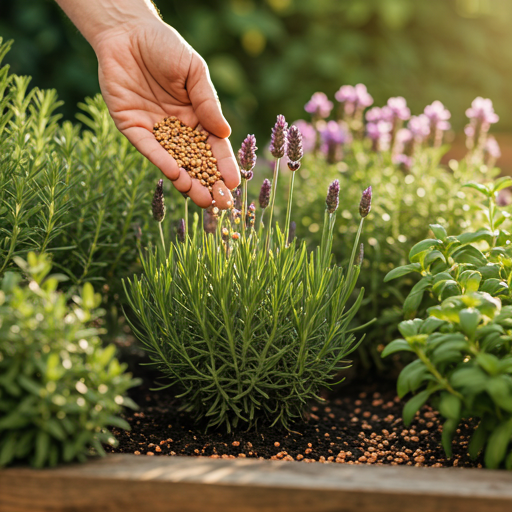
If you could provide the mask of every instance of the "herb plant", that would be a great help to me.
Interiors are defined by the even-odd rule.
[[[297,235],[307,241],[311,248],[318,244],[322,233],[321,205],[324,179],[338,179],[344,196],[339,212],[343,219],[350,221],[354,215],[345,205],[353,204],[366,183],[371,183],[376,196],[364,238],[367,255],[359,281],[367,292],[356,321],[363,324],[374,318],[378,319],[368,327],[364,344],[359,349],[359,360],[366,368],[375,367],[385,370],[379,351],[396,335],[396,326],[400,320],[402,305],[414,281],[410,276],[398,281],[382,283],[390,269],[407,264],[410,247],[428,236],[431,221],[456,231],[481,228],[485,219],[474,207],[472,190],[461,188],[469,179],[478,182],[490,178],[498,172],[493,166],[500,152],[488,134],[491,124],[498,120],[490,101],[480,99],[468,110],[468,155],[460,162],[452,160],[446,166],[440,161],[449,147],[445,141],[451,115],[440,102],[431,103],[420,116],[412,116],[403,98],[392,98],[382,107],[368,108],[373,101],[363,85],[354,86],[342,86],[335,96],[336,102],[331,101],[322,93],[316,93],[306,105],[311,121],[298,121],[297,125],[302,131],[305,154],[302,165],[295,178],[293,219],[297,225]],[[342,222],[333,231],[333,251],[337,261],[343,264],[349,260],[351,253],[347,242],[354,236],[356,228],[352,222]],[[283,220],[285,212],[279,208],[276,215]]]
[[[488,185],[473,183],[466,185],[479,191],[484,197],[484,207],[488,225],[482,229],[450,237],[440,225],[430,225],[435,237],[418,242],[410,251],[410,264],[392,270],[387,277],[387,281],[416,271],[421,277],[404,302],[404,312],[411,318],[421,311],[422,302],[433,304],[426,312],[428,317],[404,321],[398,326],[403,338],[395,340],[384,349],[383,356],[402,351],[413,352],[418,358],[403,369],[398,380],[398,394],[402,397],[409,393],[416,393],[404,406],[404,421],[410,424],[416,412],[427,400],[431,400],[445,418],[442,437],[445,452],[450,456],[452,440],[460,420],[471,418],[479,421],[478,427],[472,437],[467,451],[475,458],[483,450],[486,467],[494,468],[504,465],[512,470],[512,312],[510,286],[512,275],[511,234],[503,228],[511,215],[497,207],[498,193],[512,184],[512,178],[504,177]]]
[[[221,213],[215,208],[205,214],[203,231],[197,216],[191,233],[147,251],[141,255],[144,273],[124,282],[131,307],[139,323],[133,325],[134,331],[142,341],[154,364],[168,380],[162,387],[175,386],[183,408],[199,420],[205,418],[207,427],[223,427],[228,430],[243,426],[249,428],[263,422],[290,427],[293,421],[301,416],[309,399],[317,398],[320,387],[332,385],[332,377],[348,365],[346,358],[357,345],[350,325],[362,302],[362,289],[352,305],[348,305],[359,275],[362,258],[358,242],[364,220],[371,208],[371,188],[365,191],[360,206],[360,226],[346,272],[332,262],[332,238],[338,204],[339,184],[336,180],[329,187],[325,208],[323,237],[317,249],[308,253],[305,242],[289,238],[271,220],[279,167],[288,133],[285,119],[280,115],[275,127],[272,146],[276,157],[273,183],[265,182],[260,195],[263,208],[257,223],[255,204],[248,204],[246,182],[251,179],[256,157],[254,136],[247,137],[239,154],[242,171],[242,192],[234,195],[237,208]],[[302,155],[297,142],[299,135],[292,129],[294,155],[299,161]],[[159,219],[163,207],[153,204],[155,219]]]
[[[35,467],[52,466],[62,461],[83,460],[90,454],[104,455],[102,444],[116,445],[116,440],[107,427],[131,428],[126,422],[117,416],[123,406],[137,408],[130,398],[122,396],[137,383],[114,356],[114,345],[103,347],[94,324],[102,313],[98,308],[101,298],[88,282],[82,286],[79,295],[73,296],[73,303],[68,305],[66,296],[56,291],[58,283],[65,277],[61,274],[48,275],[52,267],[47,256],[29,253],[27,262],[16,256],[15,261],[29,277],[28,285],[24,284],[20,273],[6,272],[0,283],[0,466],[27,461]]]

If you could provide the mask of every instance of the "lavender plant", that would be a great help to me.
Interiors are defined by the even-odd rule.
[[[333,385],[333,376],[348,365],[347,356],[358,346],[350,324],[363,301],[363,289],[358,293],[353,303],[349,305],[361,267],[352,259],[345,272],[332,262],[332,237],[337,211],[339,188],[336,182],[330,185],[325,207],[325,229],[321,242],[315,251],[308,252],[305,242],[287,238],[277,225],[266,224],[266,231],[254,228],[254,219],[244,217],[236,210],[220,213],[215,208],[207,215],[215,219],[215,227],[205,226],[205,232],[200,230],[196,219],[192,235],[176,243],[171,241],[168,253],[151,247],[141,255],[144,273],[124,281],[131,308],[139,321],[132,328],[144,345],[154,364],[166,378],[162,388],[172,387],[182,402],[182,409],[189,412],[198,420],[204,419],[207,427],[222,427],[228,430],[239,427],[249,428],[263,422],[291,427],[293,421],[301,417],[308,400],[318,398],[319,388]],[[354,247],[359,247],[358,240],[371,200],[371,189],[364,194],[362,216]],[[272,203],[269,197],[270,183],[266,181],[260,197],[263,212],[269,206],[272,219]],[[298,138],[293,129],[291,137],[299,161]],[[282,140],[276,155],[277,160],[284,154]],[[278,118],[278,129],[284,129],[285,120]],[[256,215],[256,208],[252,204],[248,211]],[[272,185],[275,190],[277,174]],[[246,227],[238,232],[240,224]]]
[[[323,179],[339,180],[344,199],[339,214],[346,220],[354,219],[354,213],[344,204],[353,204],[367,183],[372,183],[376,196],[364,236],[367,255],[360,280],[366,291],[364,304],[355,320],[363,324],[376,317],[378,319],[367,328],[365,342],[359,350],[359,360],[367,369],[373,366],[385,370],[380,354],[385,345],[396,335],[396,326],[401,318],[402,305],[415,282],[410,275],[399,281],[382,282],[391,269],[408,263],[409,248],[428,236],[429,223],[434,222],[457,232],[468,228],[475,231],[484,226],[485,218],[477,207],[473,192],[463,186],[469,179],[479,183],[495,176],[499,172],[494,166],[500,149],[489,135],[489,128],[496,119],[491,103],[485,102],[486,114],[477,114],[486,121],[472,121],[473,111],[468,111],[470,125],[484,126],[476,131],[485,133],[480,143],[484,149],[476,154],[472,148],[460,162],[453,160],[443,165],[440,160],[449,147],[445,141],[451,115],[441,102],[435,101],[418,116],[412,116],[404,98],[392,98],[382,107],[372,106],[373,101],[364,85],[344,86],[335,94],[337,106],[323,94],[315,94],[305,108],[312,116],[310,123],[300,119],[294,123],[303,135],[304,156],[301,168],[295,175],[293,220],[297,222],[297,236],[307,241],[312,248],[321,240],[323,219],[319,209],[323,199]],[[333,251],[337,260],[343,264],[350,261],[351,253],[346,242],[357,233],[355,223],[340,223],[333,232]]]
[[[99,337],[100,331],[94,326],[102,312],[98,308],[102,297],[94,292],[91,283],[86,283],[69,305],[66,296],[56,291],[57,285],[65,276],[56,274],[50,276],[51,264],[47,256],[29,253],[26,262],[15,255],[15,260],[28,278],[28,283],[23,283],[20,273],[7,272],[0,282],[0,467],[22,461],[37,467],[52,466],[62,461],[85,460],[88,454],[105,454],[102,444],[116,445],[116,440],[108,429],[109,425],[130,430],[129,425],[117,415],[123,406],[137,408],[130,398],[122,396],[137,383],[114,356],[114,345],[103,347]]]

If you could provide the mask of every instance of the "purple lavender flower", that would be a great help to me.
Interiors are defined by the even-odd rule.
[[[366,125],[366,130],[368,136],[372,142],[372,147],[374,151],[384,151],[389,149],[389,145],[391,141],[391,132],[393,127],[391,123],[381,120],[377,122],[371,122]]]
[[[493,104],[490,99],[485,99],[481,97],[476,97],[473,101],[470,108],[466,110],[466,116],[470,119],[474,119],[484,124],[490,125],[499,122],[499,117],[494,111]]]
[[[388,109],[382,109],[384,121],[385,120],[392,122],[396,120],[401,120],[403,121],[409,119],[411,114],[410,110],[407,106],[405,98],[401,97],[393,97],[388,99],[387,105]]]
[[[331,120],[326,123],[320,131],[322,142],[322,150],[327,156],[327,160],[331,163],[341,160],[342,145],[351,141],[352,139],[351,135],[345,124]]]
[[[153,198],[152,203],[152,210],[154,219],[158,222],[162,222],[164,220],[166,207],[165,207],[163,189],[163,179],[160,179],[157,184]]]
[[[331,214],[337,210],[339,203],[339,198],[340,186],[339,181],[340,180],[336,179],[329,185],[326,200],[326,207],[327,211]]]
[[[451,126],[447,119],[451,119],[451,114],[444,106],[440,101],[436,100],[431,105],[427,105],[424,110],[424,114],[429,118],[431,125],[432,132],[433,131],[439,130],[444,131],[449,130]]]
[[[361,112],[367,107],[373,104],[373,98],[368,92],[366,86],[363,84],[357,84],[356,86],[346,85],[342,86],[335,94],[335,99],[343,105],[344,112],[347,116],[351,116],[357,112]]]
[[[484,152],[488,154],[490,158],[496,160],[500,158],[501,156],[501,151],[499,145],[494,136],[489,136],[486,141],[484,148]]]
[[[382,110],[381,108],[376,106],[372,108],[367,111],[365,117],[368,122],[376,123],[377,122],[383,120],[382,115]]]
[[[324,92],[315,92],[312,96],[309,102],[304,107],[307,112],[318,118],[328,118],[333,107],[333,104],[327,97]]]
[[[372,192],[372,188],[370,185],[368,188],[363,191],[359,207],[359,212],[361,217],[364,218],[369,214],[371,210]]]
[[[335,94],[335,100],[341,103],[351,102],[351,103],[355,102],[357,98],[355,88],[350,85],[343,85]]]
[[[293,124],[289,129],[287,133],[287,146],[288,166],[291,171],[297,171],[300,167],[300,161],[303,156],[302,135],[298,128]]]
[[[278,115],[276,122],[272,130],[270,146],[270,151],[272,155],[276,158],[282,158],[284,155],[286,150],[287,136],[287,132],[288,124],[285,119],[284,115]]]
[[[185,242],[186,228],[185,224],[185,220],[182,218],[179,222],[177,229],[177,238],[179,242],[183,243]]]
[[[238,157],[241,169],[241,174],[242,178],[248,180],[252,179],[253,175],[253,169],[256,163],[256,149],[257,151],[256,143],[256,139],[254,135],[248,135],[242,143],[240,150],[238,152]]]
[[[317,137],[317,133],[313,125],[303,120],[298,120],[293,123],[298,129],[302,135],[302,144],[304,153],[308,153],[314,150],[315,148]]]
[[[420,143],[423,143],[430,133],[430,120],[425,114],[421,114],[417,116],[412,116],[408,124],[408,128],[413,136],[414,140]]]
[[[271,189],[271,182],[267,179],[265,179],[261,187],[259,196],[259,200],[260,208],[264,209],[268,207],[270,199]]]
[[[357,106],[364,108],[366,108],[372,105],[374,100],[372,96],[368,93],[366,85],[359,83],[361,84],[357,84],[354,88],[356,97]]]

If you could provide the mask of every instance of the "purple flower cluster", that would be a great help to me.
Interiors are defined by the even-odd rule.
[[[489,136],[486,141],[484,148],[484,151],[492,158],[496,160],[500,158],[501,156],[501,151],[499,145],[494,136]]]
[[[391,122],[395,122],[398,120],[404,121],[409,119],[411,115],[410,109],[407,107],[407,103],[404,97],[393,97],[389,98],[386,106],[382,108],[382,115],[384,120]]]
[[[316,118],[327,118],[330,114],[333,107],[333,103],[329,100],[325,93],[321,92],[314,93],[309,101],[305,106],[305,110]]]
[[[499,122],[499,117],[494,111],[493,104],[490,99],[485,99],[481,97],[476,97],[473,101],[470,108],[466,110],[466,116],[471,120],[476,120],[484,124],[490,125]]]
[[[344,123],[331,120],[326,123],[320,130],[320,132],[322,143],[322,150],[327,156],[328,161],[332,163],[340,160],[342,156],[342,145],[351,142],[352,136]]]
[[[339,180],[336,179],[329,185],[326,200],[326,208],[329,213],[334,213],[337,209],[339,205],[339,197],[340,187]]]
[[[253,175],[253,169],[256,163],[256,149],[257,151],[256,143],[256,139],[254,135],[248,135],[242,143],[241,147],[238,153],[239,163],[240,163],[241,171],[242,178],[248,180],[252,179]]]
[[[432,131],[440,130],[445,131],[449,130],[451,126],[448,121],[451,117],[451,113],[445,108],[442,102],[435,100],[431,105],[427,105],[424,110],[424,114],[429,118],[431,125]]]
[[[287,165],[291,171],[297,171],[300,167],[300,161],[303,156],[302,135],[299,129],[293,124],[289,129],[287,135],[287,154],[288,160]]]
[[[260,190],[259,199],[260,208],[263,209],[267,208],[269,204],[271,192],[271,182],[267,179],[266,178],[263,182]]]
[[[389,149],[392,136],[391,137],[392,127],[393,127],[391,123],[382,119],[371,122],[368,122],[366,126],[366,132],[368,137],[372,142],[372,149],[375,151],[384,151]]]
[[[411,117],[408,124],[408,128],[413,137],[415,141],[421,144],[427,139],[430,134],[430,129],[431,123],[429,118],[424,114],[419,114],[421,115]]]
[[[272,130],[270,146],[270,151],[272,155],[276,158],[282,158],[285,154],[286,150],[287,138],[287,134],[288,124],[285,119],[284,115],[278,115],[276,122]]]
[[[373,104],[373,97],[369,94],[365,85],[360,83],[354,86],[348,85],[342,86],[335,94],[335,98],[339,103],[343,104],[344,111],[347,116],[352,116],[356,111],[361,110],[370,106]]]

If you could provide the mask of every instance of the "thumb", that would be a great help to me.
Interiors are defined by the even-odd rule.
[[[186,86],[191,103],[200,124],[209,132],[220,138],[228,138],[231,132],[231,129],[222,112],[219,100],[209,74],[209,72],[206,62],[197,54],[193,52],[189,75]]]

